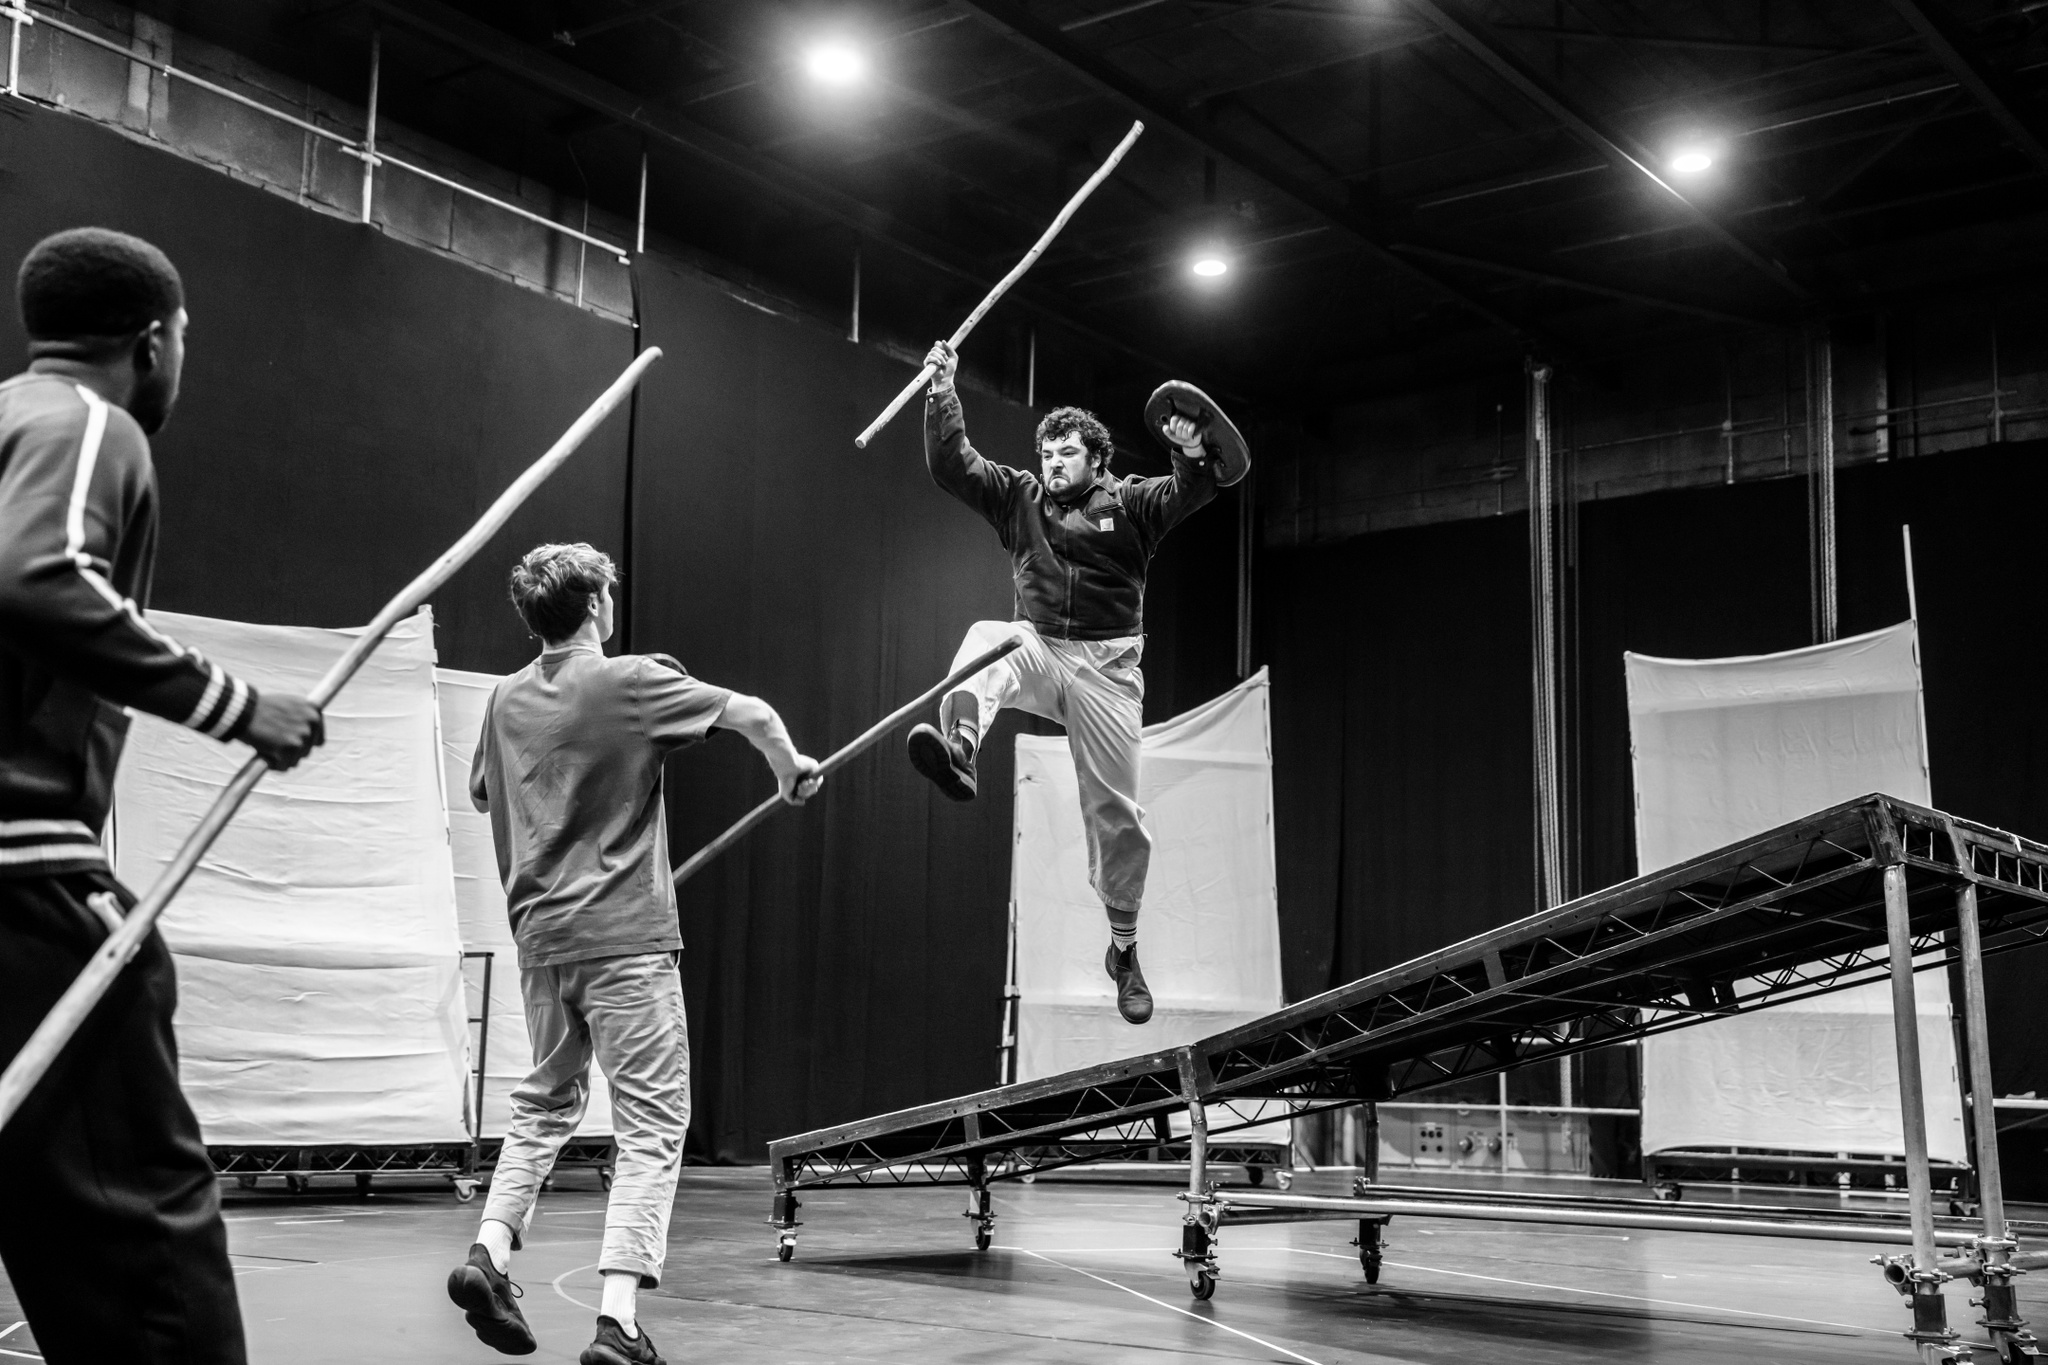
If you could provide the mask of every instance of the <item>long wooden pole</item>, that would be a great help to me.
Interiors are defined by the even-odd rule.
[[[822,762],[818,776],[822,778],[852,759],[896,727],[930,705],[980,671],[1019,648],[1023,642],[1015,636],[990,649],[950,673],[944,680],[912,701],[894,711]],[[674,883],[679,886],[732,846],[783,804],[779,794],[766,798],[731,827],[688,859],[674,874]]]
[[[159,917],[267,769],[259,756],[247,761],[184,842],[155,884],[102,945],[0,1076],[0,1128],[6,1124],[137,951]],[[451,548],[391,599],[314,687],[308,699],[324,709],[395,625],[408,616],[478,552],[526,500],[626,398],[645,371],[663,352],[651,347],[643,351],[541,458],[528,468]]]
[[[1136,122],[1108,158],[1079,189],[1033,246],[968,316],[949,339],[949,344],[956,350],[1001,297],[1021,278],[1050,245],[1082,205],[1115,168],[1143,131],[1143,122]],[[918,374],[855,440],[857,448],[865,448],[874,437],[934,375],[935,369],[927,364]]]

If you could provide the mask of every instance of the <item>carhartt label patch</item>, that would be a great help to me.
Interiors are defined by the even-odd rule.
[[[1112,517],[1103,517],[1098,525],[1098,529],[1102,531],[1110,531],[1114,529],[1114,522]]]

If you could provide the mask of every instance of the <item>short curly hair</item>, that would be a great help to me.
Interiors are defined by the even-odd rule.
[[[155,322],[168,321],[185,303],[180,273],[161,250],[140,238],[103,228],[83,226],[43,237],[26,255],[17,274],[17,301],[24,330],[32,341],[63,341],[130,336]]]
[[[1107,473],[1114,453],[1113,440],[1107,428],[1095,414],[1079,407],[1066,406],[1054,409],[1043,418],[1037,427],[1036,438],[1040,447],[1049,440],[1058,440],[1070,435],[1078,435],[1087,451],[1097,459],[1101,470]]]
[[[618,574],[612,558],[584,542],[540,545],[523,556],[510,575],[509,591],[511,600],[530,632],[548,645],[558,644],[575,634],[589,614],[591,601],[605,588],[618,583]]]

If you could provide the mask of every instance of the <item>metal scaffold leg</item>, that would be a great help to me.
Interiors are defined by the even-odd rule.
[[[1188,1191],[1182,1197],[1188,1205],[1184,1219],[1182,1247],[1177,1254],[1188,1273],[1191,1293],[1199,1301],[1213,1297],[1218,1275],[1217,1253],[1218,1215],[1212,1189],[1207,1178],[1208,1130],[1205,1106],[1199,1100],[1191,1099],[1188,1108],[1190,1124],[1190,1174]]]
[[[1896,863],[1884,867],[1883,878],[1894,1025],[1913,1250],[1909,1255],[1877,1258],[1889,1282],[1911,1303],[1914,1327],[1904,1335],[1914,1343],[1923,1365],[1968,1365],[1970,1350],[1946,1321],[1946,1303],[1941,1286],[1949,1277],[1938,1264],[1926,1131],[1910,915],[1904,867]]]
[[[967,1170],[970,1186],[967,1208],[963,1216],[973,1222],[973,1240],[977,1251],[986,1251],[991,1245],[995,1216],[992,1211],[992,1198],[988,1188],[985,1163],[983,1157],[977,1156],[969,1160]]]
[[[1994,1098],[1995,1093],[1988,1047],[1986,1000],[1976,886],[1962,886],[1957,895],[1957,918],[1969,1087],[1976,1140],[1982,1233],[1971,1250],[1982,1268],[1976,1277],[1983,1289],[1981,1323],[2002,1365],[2018,1365],[2040,1358],[2039,1344],[2019,1312],[2013,1277],[2022,1272],[2011,1263],[2017,1246],[2006,1225]]]
[[[782,1164],[782,1176],[774,1200],[770,1225],[777,1230],[777,1259],[786,1263],[793,1258],[796,1244],[796,1229],[802,1224],[796,1215],[801,1206],[795,1187],[797,1171],[794,1163],[785,1160]]]

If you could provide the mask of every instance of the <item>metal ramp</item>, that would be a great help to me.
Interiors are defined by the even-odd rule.
[[[1291,1100],[1304,1112],[1378,1100],[1890,977],[1890,935],[1901,932],[1922,969],[1961,962],[1966,978],[1965,1024],[1973,1076],[1983,1048],[1981,956],[2048,938],[2048,846],[1883,795],[1870,795],[1429,954],[1193,1044],[781,1139],[771,1144],[780,1258],[793,1255],[801,1190],[830,1186],[968,1185],[977,1245],[987,1246],[992,1220],[986,1189],[991,1182],[1152,1147],[1155,1116],[1186,1110],[1198,1144],[1243,1126],[1229,1112],[1233,1101]],[[1198,1149],[1183,1251],[1198,1297],[1214,1287],[1214,1230]],[[1902,1289],[1923,1313],[1936,1258],[1931,1210],[1924,1246]],[[1994,1152],[1985,1183],[1986,1242],[2004,1240],[2003,1210],[1989,1227],[1997,1196]],[[1923,1140],[1917,1184],[1927,1185]]]

